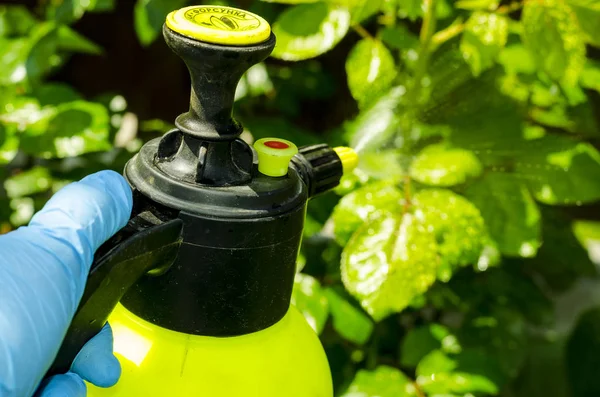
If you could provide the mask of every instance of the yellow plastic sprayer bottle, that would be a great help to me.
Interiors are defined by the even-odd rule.
[[[124,173],[134,192],[134,210],[129,224],[97,252],[85,293],[50,374],[66,372],[79,349],[110,320],[115,336],[114,348],[122,366],[122,377],[116,386],[104,389],[88,385],[90,397],[176,396],[227,397],[333,397],[330,369],[319,339],[290,301],[308,199],[337,186],[344,171],[356,166],[356,154],[348,148],[331,148],[324,144],[297,148],[292,142],[275,138],[260,139],[251,146],[239,138],[243,128],[232,116],[235,89],[245,70],[268,57],[275,45],[275,37],[264,19],[247,11],[219,6],[192,6],[172,12],[162,30],[167,44],[187,64],[192,80],[190,108],[176,119],[176,128],[146,144],[127,164]]]

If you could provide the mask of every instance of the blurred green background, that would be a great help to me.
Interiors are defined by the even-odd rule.
[[[236,97],[236,117],[245,125],[247,140],[276,135],[301,145],[321,141],[352,146],[361,154],[360,166],[333,192],[311,201],[293,300],[322,339],[330,361],[337,397],[450,397],[454,396],[559,397],[600,396],[600,152],[600,0],[321,0],[213,1],[254,11],[270,22],[279,42],[271,58],[251,69],[240,83]],[[176,116],[188,108],[190,78],[182,62],[166,47],[159,33],[167,12],[194,3],[186,0],[39,0],[0,4],[0,234],[25,224],[58,188],[100,169],[120,170],[143,143],[169,130]]]

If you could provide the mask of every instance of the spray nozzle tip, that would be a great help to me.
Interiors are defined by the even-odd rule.
[[[343,169],[344,174],[351,172],[357,167],[359,161],[359,157],[357,153],[351,148],[347,147],[335,147],[334,150],[340,159],[342,163]]]

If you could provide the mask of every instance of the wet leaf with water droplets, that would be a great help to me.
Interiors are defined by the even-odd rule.
[[[543,70],[555,80],[563,82],[570,87],[576,84],[585,62],[586,51],[582,33],[574,11],[568,6],[564,0],[546,0],[544,1],[525,1],[522,17],[523,31],[523,41],[538,65]]]
[[[402,191],[397,188],[394,183],[386,181],[381,181],[368,184],[343,197],[335,208],[332,217],[334,224],[334,232],[336,240],[340,245],[345,245],[356,230],[366,221],[372,216],[376,215],[382,211],[386,211],[399,214],[403,197]]]
[[[441,263],[438,273],[438,278],[443,281],[448,281],[456,268],[477,263],[480,256],[489,242],[488,233],[480,212],[474,204],[464,197],[445,189],[427,189],[417,192],[413,197],[414,213],[427,227],[430,233],[434,235],[439,247],[438,251],[441,258]]]
[[[435,186],[452,186],[465,183],[468,179],[479,176],[482,171],[482,165],[476,156],[470,151],[464,149],[448,147],[446,144],[434,144],[427,147],[418,154],[411,165],[410,173],[412,178],[424,184]]]
[[[355,119],[345,125],[345,135],[351,146],[358,152],[366,152],[381,148],[387,142],[394,137],[397,131],[399,123],[399,116],[396,109],[406,91],[403,86],[398,86],[393,88],[386,94],[380,98],[369,107],[361,111]]]
[[[390,88],[396,76],[396,70],[393,56],[382,42],[374,39],[363,39],[357,43],[348,55],[345,66],[348,79],[348,85],[353,97],[357,100],[361,108],[370,103],[375,99],[379,97]]]
[[[508,34],[508,22],[507,17],[500,15],[478,11],[473,13],[466,23],[460,46],[463,55],[475,76],[479,76],[481,72],[491,67],[502,49],[506,45]]]
[[[494,173],[489,173],[481,179],[470,185],[464,195],[479,208],[492,238],[497,242],[500,250],[504,255],[530,257],[535,255],[541,243],[541,217],[540,212],[527,187],[520,181],[510,174]]]
[[[541,138],[529,142],[519,150],[519,155],[515,158],[514,175],[528,185],[537,200],[543,203],[553,205],[574,205],[593,202],[600,199],[600,153],[589,143],[581,142],[564,135],[547,135]]]
[[[356,231],[342,252],[341,270],[343,283],[348,291],[359,300],[364,309],[377,321],[406,308],[415,297],[425,292],[435,281],[439,263],[437,252],[437,245],[433,234],[428,231],[423,224],[410,214],[401,215],[389,214],[382,215],[366,223]]]

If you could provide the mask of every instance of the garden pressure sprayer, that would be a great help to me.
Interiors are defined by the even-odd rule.
[[[190,109],[175,120],[176,128],[145,144],[127,164],[124,173],[134,193],[134,209],[128,225],[98,250],[83,297],[50,374],[66,372],[82,346],[109,320],[114,332],[114,348],[123,368],[121,379],[114,387],[103,389],[88,385],[89,396],[331,397],[333,393],[329,365],[317,335],[290,303],[308,199],[337,186],[344,171],[356,166],[357,158],[353,150],[320,144],[298,148],[290,141],[274,138],[260,139],[251,146],[239,138],[243,128],[232,116],[235,91],[241,76],[253,65],[267,58],[275,46],[275,37],[265,19],[240,9],[217,6],[193,6],[174,11],[168,17],[162,31],[167,44],[188,66],[192,83]]]

